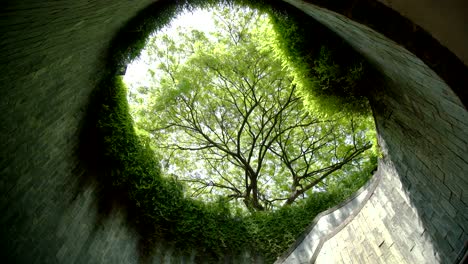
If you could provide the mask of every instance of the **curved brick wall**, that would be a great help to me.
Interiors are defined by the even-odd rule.
[[[149,4],[152,0],[128,1],[103,0],[99,1],[78,0],[74,1],[7,1],[0,6],[0,55],[1,119],[0,176],[0,239],[1,263],[89,263],[131,263],[138,258],[136,238],[127,229],[121,212],[113,212],[103,225],[96,225],[99,218],[98,211],[97,186],[90,186],[83,192],[75,196],[80,180],[90,173],[77,155],[80,131],[90,94],[97,83],[108,46],[115,33],[135,14]]]
[[[126,222],[124,211],[112,210],[103,218],[98,210],[100,206],[99,187],[92,184],[81,186],[81,179],[89,177],[91,173],[77,154],[80,129],[83,122],[89,97],[98,80],[104,65],[104,55],[115,32],[140,10],[149,5],[151,0],[128,1],[118,0],[35,1],[31,0],[15,1],[6,0],[0,7],[0,84],[1,90],[0,197],[0,257],[3,263],[137,263],[139,259],[139,239]],[[367,225],[359,240],[365,248],[374,247],[379,241],[370,235],[388,232],[393,244],[387,238],[383,244],[390,249],[382,254],[398,257],[409,262],[421,255],[429,261],[453,262],[467,239],[468,205],[468,171],[467,154],[468,120],[463,82],[450,79],[451,89],[432,69],[439,69],[440,65],[427,66],[410,52],[376,32],[335,13],[298,1],[291,1],[344,38],[386,76],[385,85],[378,87],[371,97],[381,144],[385,154],[382,169],[389,179],[387,184],[381,183],[382,195],[375,195],[375,205],[382,213]],[[353,239],[342,239],[349,242],[334,243],[332,238],[321,247],[324,255],[329,247],[344,256],[344,249],[355,252],[349,245],[361,245]],[[194,258],[176,258],[171,249],[159,248],[154,263],[168,261],[191,262]],[[362,225],[351,224],[347,226],[358,229]],[[460,102],[455,93],[465,100]]]
[[[368,204],[355,220],[326,244],[323,251],[316,259],[317,263],[327,263],[331,261],[348,263],[349,259],[357,263],[396,263],[395,261],[410,263],[454,263],[468,240],[468,113],[460,100],[443,80],[421,60],[404,48],[373,30],[352,21],[343,16],[301,1],[287,0],[334,31],[346,40],[375,66],[385,77],[385,84],[375,89],[371,98],[380,144],[384,153],[384,158],[380,165],[380,169],[385,176],[371,201],[373,208]],[[360,234],[355,238],[348,234]]]

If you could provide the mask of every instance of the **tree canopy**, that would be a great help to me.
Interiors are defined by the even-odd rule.
[[[246,8],[232,7],[229,9],[218,9],[214,11],[214,30],[210,32],[180,29],[177,36],[162,34],[152,38],[147,48],[148,63],[154,66],[149,71],[152,81],[150,87],[141,87],[130,92],[130,103],[135,106],[133,114],[137,129],[152,142],[153,147],[160,157],[163,168],[168,175],[187,183],[187,195],[207,200],[213,200],[222,197],[232,202],[235,207],[256,211],[269,210],[292,204],[314,192],[325,191],[345,178],[358,173],[366,166],[373,166],[370,156],[371,141],[368,136],[373,130],[369,118],[356,115],[329,115],[325,117],[311,109],[297,88],[295,80],[297,73],[283,61],[279,51],[277,37],[267,15]],[[317,65],[317,85],[328,85],[327,76],[320,76],[320,72],[332,72],[336,67],[328,58]],[[352,82],[354,78],[347,78],[346,82]]]

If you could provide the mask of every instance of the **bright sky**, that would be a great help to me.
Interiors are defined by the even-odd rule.
[[[192,12],[186,11],[181,14],[177,17],[173,19],[169,25],[161,30],[155,33],[156,35],[160,32],[165,32],[171,35],[177,35],[177,27],[191,28],[207,32],[214,30],[214,24],[212,18],[212,12],[202,9],[198,9]],[[128,65],[126,73],[124,77],[124,81],[130,89],[135,89],[141,86],[149,86],[149,81],[147,78],[148,66],[145,62],[147,55],[145,50],[143,50],[139,59],[135,59],[133,62]]]

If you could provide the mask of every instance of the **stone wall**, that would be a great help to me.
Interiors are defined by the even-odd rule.
[[[344,228],[325,241],[314,261],[318,263],[438,263],[443,262],[440,257],[434,254],[435,250],[431,237],[427,233],[420,216],[411,203],[398,177],[395,177],[393,168],[388,168],[383,161],[380,168],[382,180],[362,209]]]
[[[153,0],[127,1],[104,0],[100,1],[77,0],[73,1],[62,0],[56,1],[7,1],[2,2],[0,9],[0,87],[1,91],[0,160],[0,250],[2,263],[135,263],[138,259],[137,240],[126,226],[121,212],[111,212],[104,223],[97,225],[99,217],[96,193],[97,186],[89,186],[78,194],[80,180],[90,173],[78,156],[79,136],[90,94],[96,85],[104,66],[104,55],[115,32],[140,10]]]
[[[349,253],[364,252],[363,260],[373,262],[366,254],[374,255],[380,258],[384,251],[376,253],[371,250],[382,243],[383,234],[389,234],[393,238],[384,246],[390,246],[395,252],[389,251],[385,252],[390,260],[396,259],[409,263],[432,262],[453,263],[468,240],[468,196],[468,114],[462,103],[443,80],[423,62],[398,44],[369,28],[351,21],[345,17],[302,1],[287,0],[292,4],[303,10],[345,39],[385,76],[385,84],[381,87],[376,87],[371,99],[379,137],[379,142],[384,153],[383,169],[387,176],[381,184],[379,194],[372,204],[385,212],[379,213],[382,217],[372,218],[373,210],[365,210],[350,227],[327,244],[326,249],[336,253],[345,248]],[[349,232],[349,228],[354,228],[353,232],[365,234],[366,239],[362,244],[352,239],[339,240]],[[380,219],[360,224],[361,219]],[[326,260],[325,256],[320,256],[317,261]]]
[[[78,155],[80,129],[84,121],[87,104],[103,69],[106,51],[115,33],[136,13],[150,4],[152,0],[127,1],[123,0],[21,1],[5,0],[0,7],[0,105],[1,109],[0,144],[0,256],[3,263],[136,263],[142,261],[140,254],[141,242],[126,221],[125,212],[116,209],[105,212],[100,211],[100,185],[81,185],[81,179],[94,177]],[[380,218],[389,231],[394,226],[410,231],[414,228],[399,220],[399,204],[406,204],[418,218],[422,228],[414,227],[427,240],[431,241],[436,259],[445,262],[452,261],[467,239],[467,142],[467,112],[448,86],[431,70],[411,54],[380,35],[345,18],[315,7],[303,5],[310,15],[331,28],[346,39],[387,77],[385,87],[377,87],[373,99],[378,130],[386,157],[385,164],[392,172],[392,181],[400,185],[407,199],[383,200],[388,208],[395,208],[396,215]],[[154,263],[193,262],[193,257],[177,257],[170,247],[159,247]],[[408,244],[409,252],[423,251],[416,242],[414,248]],[[404,239],[413,237],[402,233]],[[376,228],[383,225],[375,223]]]

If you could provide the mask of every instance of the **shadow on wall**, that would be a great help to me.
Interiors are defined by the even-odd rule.
[[[139,218],[142,214],[136,204],[129,198],[129,185],[116,186],[114,179],[119,177],[119,170],[112,169],[112,161],[106,160],[105,147],[102,147],[104,138],[102,128],[98,128],[98,122],[102,121],[98,115],[102,112],[102,104],[114,104],[116,100],[108,99],[115,96],[112,92],[114,83],[109,83],[109,79],[119,74],[122,68],[127,68],[121,63],[130,63],[129,57],[134,57],[136,51],[126,48],[130,46],[141,46],[144,42],[135,45],[134,39],[146,39],[148,32],[144,27],[152,27],[154,23],[161,23],[161,21],[156,22],[152,20],[148,21],[148,17],[156,17],[163,20],[167,19],[165,12],[171,12],[175,5],[169,1],[157,1],[142,10],[123,26],[112,40],[106,56],[106,71],[101,77],[102,81],[97,86],[90,97],[87,112],[87,116],[84,120],[81,133],[79,155],[81,160],[85,162],[87,173],[81,178],[75,193],[75,197],[90,189],[94,189],[94,194],[97,213],[94,220],[93,235],[98,234],[99,230],[110,224],[111,219],[117,216],[123,218],[121,225],[127,229],[131,239],[136,241],[136,250],[138,261],[130,257],[129,262],[148,263],[169,261],[174,254],[177,261],[184,261],[184,256],[178,256],[170,242],[165,242],[161,240],[156,241],[149,234],[154,234],[157,229],[162,228],[153,222],[147,224],[148,218]],[[123,251],[133,250],[126,247]],[[193,263],[193,258],[187,263]],[[110,105],[111,109],[116,105]],[[117,230],[122,227],[115,227]],[[156,254],[160,259],[155,258]]]
[[[404,244],[408,244],[408,252],[421,250],[419,241],[426,240],[432,241],[435,252],[423,252],[434,255],[443,263],[452,263],[462,256],[468,236],[468,199],[466,191],[468,187],[468,155],[468,115],[466,108],[468,101],[466,86],[468,74],[468,69],[460,60],[418,26],[403,18],[396,12],[375,1],[352,1],[345,3],[328,4],[323,1],[308,1],[321,4],[328,9],[337,11],[345,16],[340,16],[300,1],[286,0],[301,9],[334,31],[349,43],[384,75],[384,85],[373,91],[370,97],[381,145],[386,157],[384,160],[392,175],[399,178],[408,201],[404,199],[389,202],[396,213],[384,220],[388,229],[392,230],[392,225],[400,226],[404,233],[394,235],[403,237]],[[414,210],[423,226],[423,230],[419,233],[408,218],[412,213],[399,210],[399,203],[408,203],[407,210]],[[383,34],[383,36],[347,19],[346,16]],[[393,41],[386,39],[384,35]]]

